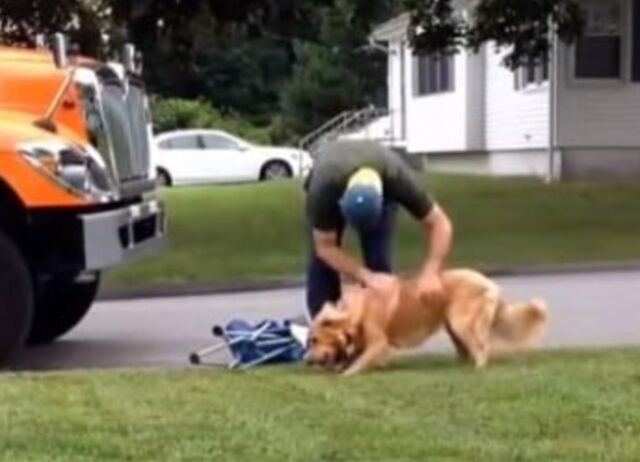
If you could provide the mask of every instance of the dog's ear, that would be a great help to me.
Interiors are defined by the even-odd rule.
[[[318,317],[321,325],[325,326],[329,326],[341,323],[348,319],[348,315],[345,311],[338,308],[335,304],[331,303],[326,303]]]

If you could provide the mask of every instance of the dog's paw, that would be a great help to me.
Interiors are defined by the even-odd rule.
[[[340,374],[343,377],[348,377],[353,376],[359,373],[361,369],[357,368],[349,367],[342,371]]]
[[[544,322],[548,318],[548,313],[547,304],[545,300],[539,298],[535,298],[530,300],[529,304],[530,308],[529,312],[531,317],[535,320]]]
[[[538,310],[545,312],[547,311],[547,304],[545,300],[541,298],[534,298],[530,300],[530,305]]]

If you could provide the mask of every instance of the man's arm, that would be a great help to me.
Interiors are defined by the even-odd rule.
[[[451,246],[453,231],[451,223],[449,219],[442,209],[435,203],[428,214],[422,221],[425,238],[425,242],[429,250],[422,267],[419,284],[419,290],[421,295],[429,298],[434,297],[439,297],[443,290],[442,282],[440,277],[440,273],[443,267]]]
[[[321,231],[314,228],[313,235],[314,245],[317,256],[321,259],[336,271],[353,279],[365,285],[368,271],[358,260],[350,255],[339,246],[338,242],[337,233],[333,231]]]
[[[452,225],[447,216],[426,190],[423,177],[405,163],[400,161],[395,157],[389,157],[396,160],[391,169],[391,173],[385,186],[391,197],[406,208],[416,220],[420,222],[423,228],[425,243],[428,250],[422,268],[422,275],[437,275],[442,268],[451,247],[452,235]]]
[[[395,283],[395,278],[389,275],[373,272],[368,269],[357,259],[350,255],[338,245],[337,233],[333,231],[322,231],[315,229],[313,231],[313,238],[316,255],[336,271],[368,287],[383,291],[389,290],[391,284]]]
[[[422,221],[425,239],[425,243],[429,250],[422,267],[423,273],[438,274],[442,269],[451,247],[453,232],[453,228],[451,222],[445,212],[435,203],[430,211]]]

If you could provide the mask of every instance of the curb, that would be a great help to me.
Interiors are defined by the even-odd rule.
[[[136,288],[105,289],[100,291],[97,299],[101,301],[130,300],[152,298],[178,297],[231,294],[243,292],[256,292],[300,288],[304,286],[304,278],[300,276],[289,277],[205,283],[197,284],[162,284],[152,285]],[[518,267],[497,267],[489,268],[477,267],[480,271],[491,277],[506,277],[541,276],[559,274],[572,274],[608,272],[640,271],[640,259],[624,262],[606,262],[573,264],[537,265]]]
[[[628,260],[630,261],[607,262],[597,262],[577,263],[536,265],[516,267],[490,267],[486,269],[479,268],[484,274],[493,277],[541,276],[559,274],[582,274],[587,273],[610,272],[640,271],[640,260]]]
[[[137,288],[106,288],[98,294],[97,300],[102,301],[126,300],[152,298],[179,297],[231,294],[245,292],[253,292],[279,290],[303,287],[304,283],[303,277],[291,277],[289,278],[214,282],[197,284],[193,283],[177,284],[154,284]]]

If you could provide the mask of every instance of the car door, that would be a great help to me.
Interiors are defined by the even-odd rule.
[[[206,179],[202,178],[201,169],[199,165],[203,150],[198,138],[197,134],[177,134],[172,136],[165,138],[158,143],[157,150],[157,166],[166,169],[171,176],[174,184],[194,184],[206,181]]]
[[[240,141],[220,133],[203,133],[200,138],[205,149],[203,167],[206,171],[208,176],[210,176],[218,182],[234,182],[251,180],[255,179],[255,160],[252,155],[250,149]]]

